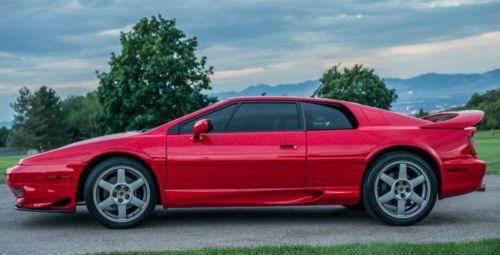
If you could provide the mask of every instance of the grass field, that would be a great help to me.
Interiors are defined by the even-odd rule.
[[[212,248],[196,250],[176,251],[144,252],[108,253],[99,253],[97,254],[116,255],[120,254],[135,255],[214,255],[218,254],[223,255],[255,255],[259,254],[266,255],[274,254],[295,255],[309,254],[314,255],[369,255],[409,255],[431,255],[446,254],[463,255],[467,254],[478,255],[489,255],[500,254],[500,239],[491,239],[474,242],[449,243],[414,244],[402,243],[385,243],[363,244],[354,244],[331,246],[269,246],[250,248]]]
[[[3,183],[4,181],[4,174],[6,169],[17,164],[19,160],[20,159],[25,156],[0,156],[0,183]]]
[[[478,152],[479,159],[484,160],[487,164],[487,168],[488,174],[500,174],[500,133],[491,134],[493,132],[485,131],[480,131],[475,134],[474,138]]]
[[[493,134],[488,131],[480,131],[475,134],[475,139],[478,151],[478,155],[480,159],[486,161],[488,165],[488,174],[500,174],[500,133]],[[0,183],[4,183],[4,173],[7,168],[16,164],[17,164],[18,160],[24,156],[0,156]]]

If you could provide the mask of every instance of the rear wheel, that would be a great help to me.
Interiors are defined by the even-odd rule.
[[[144,165],[137,161],[129,158],[121,157],[117,157],[106,160],[95,167],[86,181],[84,193],[86,205],[89,211],[99,222],[108,227],[113,228],[129,228],[140,224],[151,214],[154,209],[157,199],[156,195],[157,193],[155,183],[150,173]]]
[[[399,225],[401,226],[414,224],[424,219],[431,211],[437,199],[437,180],[430,166],[421,158],[414,154],[405,152],[393,152],[385,155],[380,158],[369,167],[363,186],[363,197],[364,205],[368,213],[377,218],[392,225]]]

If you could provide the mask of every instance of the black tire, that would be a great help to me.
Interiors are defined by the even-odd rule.
[[[341,205],[344,207],[350,210],[355,211],[365,211],[365,208],[363,203],[362,202],[356,205]]]
[[[153,212],[157,202],[157,198],[158,190],[152,174],[144,164],[139,161],[132,158],[124,157],[119,156],[108,159],[100,163],[92,170],[85,183],[84,190],[84,199],[89,212],[98,222],[107,227],[115,229],[123,229],[137,226],[144,222]],[[125,216],[124,222],[119,222],[108,219],[97,208],[96,203],[96,199],[94,196],[94,190],[99,186],[97,182],[105,172],[115,168],[121,168],[123,167],[137,170],[144,182],[143,186],[148,188],[149,198],[144,204],[142,208],[138,207],[138,211],[132,220],[128,221]],[[126,172],[125,179],[129,178]],[[110,192],[108,198],[111,198],[111,192]],[[125,209],[126,214],[129,209]],[[131,190],[132,192],[136,192],[135,190]],[[116,187],[117,184],[112,184]],[[134,194],[129,195],[134,197]],[[116,206],[117,210],[118,212],[118,206]]]
[[[436,177],[432,169],[427,162],[417,155],[407,152],[390,152],[380,157],[370,164],[365,175],[362,188],[362,198],[365,209],[371,216],[389,224],[397,226],[408,226],[422,221],[432,210],[436,202],[438,194],[438,185]],[[384,173],[380,173],[385,169],[390,169],[391,165],[405,164],[405,173],[407,167],[419,170],[414,173],[420,172],[425,180],[421,183],[425,185],[425,192],[427,199],[420,205],[409,198],[405,199],[397,198],[392,198],[389,202],[397,204],[394,207],[398,210],[399,200],[404,200],[404,209],[402,215],[398,212],[396,214],[388,212],[387,206],[380,202],[382,198],[380,194],[375,194],[379,187],[375,188],[377,178]],[[393,192],[399,195],[402,189],[404,193],[405,188],[397,189],[400,177],[396,177],[393,187],[389,192],[379,193],[386,194]],[[415,210],[414,215],[405,215],[406,206],[419,206],[419,210]],[[415,192],[412,184],[411,193]],[[379,180],[388,187],[390,186],[384,182]]]

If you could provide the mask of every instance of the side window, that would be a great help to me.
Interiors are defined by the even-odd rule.
[[[195,122],[201,119],[207,119],[211,121],[212,129],[208,132],[212,133],[223,132],[227,122],[231,116],[231,115],[235,108],[236,108],[237,104],[234,104],[227,106],[209,113],[198,117],[182,124],[180,130],[180,134],[188,134],[192,133],[193,127]]]
[[[342,107],[338,106],[322,104],[308,103],[305,102],[302,104],[304,109],[306,121],[306,126],[308,130],[319,130],[350,129],[354,128],[350,118],[354,118],[350,112]]]
[[[297,103],[242,103],[230,122],[226,130],[228,132],[248,132],[271,131],[283,131],[300,130],[299,120],[297,108]]]

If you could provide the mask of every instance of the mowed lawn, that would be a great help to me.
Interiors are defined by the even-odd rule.
[[[24,157],[26,156],[0,156],[0,183],[3,183],[4,181],[5,176],[4,174],[7,168],[8,168],[17,164],[20,158]]]
[[[479,159],[484,160],[487,164],[487,170],[488,174],[500,174],[500,132],[496,133],[493,133],[489,131],[478,131],[474,136],[474,138],[478,152]]]
[[[330,246],[267,246],[251,248],[210,248],[197,250],[175,251],[143,252],[107,253],[98,253],[96,254],[116,255],[120,254],[135,255],[220,255],[269,255],[273,254],[294,255],[376,255],[440,255],[444,254],[465,255],[492,255],[500,253],[500,239],[490,239],[473,242],[449,243],[414,244],[402,243],[385,243],[363,244],[354,244]]]
[[[488,166],[488,174],[500,174],[500,132],[493,134],[489,131],[480,131],[475,134],[475,141],[477,146],[478,154],[479,158],[487,162]],[[7,167],[16,165],[19,160],[25,156],[0,156],[0,183],[4,183],[4,173]]]

